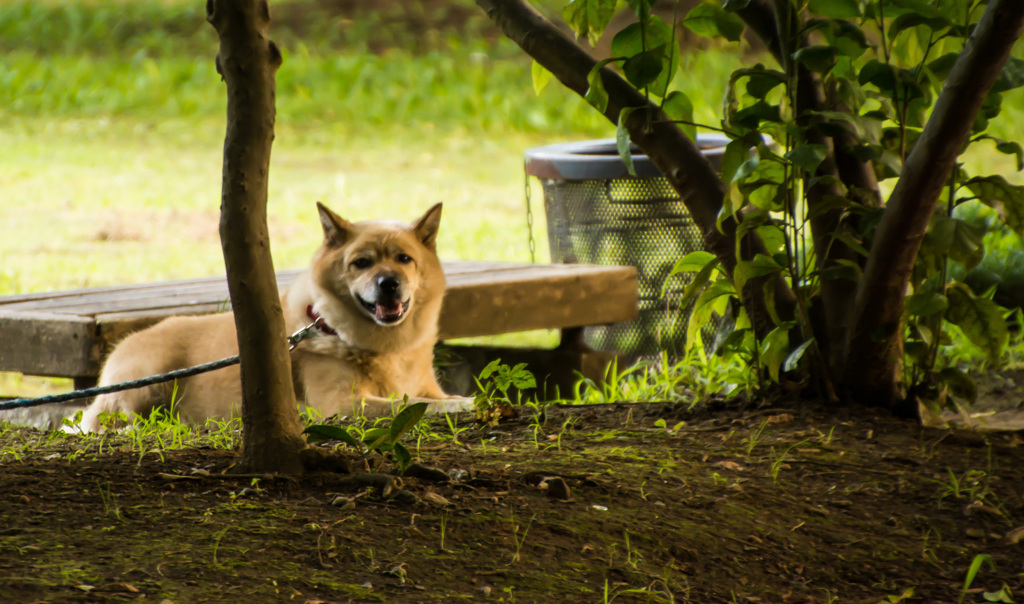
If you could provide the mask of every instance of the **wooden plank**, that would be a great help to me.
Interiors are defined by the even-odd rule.
[[[566,271],[534,271],[533,276],[490,283],[480,276],[450,282],[445,298],[440,323],[440,338],[445,339],[499,334],[537,329],[562,328],[613,323],[633,319],[637,317],[637,276],[634,267],[601,267],[607,270],[578,272]]]
[[[61,376],[73,377],[99,375],[101,353],[95,331],[95,323],[90,319],[40,313],[28,316],[22,313],[8,313],[0,309],[0,369],[38,375]]]

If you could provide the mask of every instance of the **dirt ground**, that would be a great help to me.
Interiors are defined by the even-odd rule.
[[[981,433],[931,429],[869,409],[826,411],[805,402],[777,402],[769,406],[714,401],[694,407],[658,403],[549,408],[541,425],[526,413],[495,428],[469,428],[454,440],[443,418],[432,419],[427,430],[442,436],[409,439],[408,446],[425,467],[383,490],[369,486],[362,457],[352,454],[353,474],[315,474],[299,479],[229,475],[235,453],[213,448],[139,453],[124,436],[90,440],[20,428],[0,429],[0,601],[8,602],[475,602],[864,602],[957,602],[974,555],[987,554],[995,564],[980,569],[964,602],[985,602],[1006,585],[1019,603],[1024,595],[1024,439],[1021,432]],[[393,469],[384,462],[377,478]]]

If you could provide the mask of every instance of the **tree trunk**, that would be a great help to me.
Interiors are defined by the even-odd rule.
[[[689,138],[642,94],[610,69],[602,68],[601,75],[609,100],[605,115],[613,124],[618,122],[621,110],[629,107],[646,108],[646,111],[633,111],[626,123],[630,139],[642,149],[680,196],[703,235],[706,248],[716,256],[730,276],[741,258],[737,254],[735,219],[724,220],[720,228],[715,224],[728,188]],[[562,32],[523,0],[476,0],[478,4],[506,35],[572,91],[584,97],[589,87],[588,75],[596,64],[595,60]],[[765,278],[752,279],[740,294],[755,331],[761,338],[774,328],[762,294]],[[795,297],[781,276],[775,276],[775,304],[777,312],[785,319],[795,315]],[[751,233],[742,246],[746,258],[765,251],[763,244]]]
[[[247,471],[299,474],[303,468],[300,452],[305,448],[293,390],[291,368],[283,315],[271,256],[267,220],[267,187],[275,118],[275,74],[282,61],[279,49],[267,38],[270,16],[267,0],[207,0],[207,20],[215,27],[221,43],[216,65],[226,84],[228,93],[227,124],[224,151],[220,232],[241,357],[243,441],[241,466]]]
[[[900,375],[902,356],[902,316],[907,285],[927,226],[942,190],[970,133],[976,116],[997,78],[1024,26],[1024,3],[1020,0],[992,0],[956,62],[937,100],[931,116],[905,162],[902,174],[890,198],[877,230],[871,252],[854,304],[842,388],[849,396],[860,401],[893,407],[903,397]]]

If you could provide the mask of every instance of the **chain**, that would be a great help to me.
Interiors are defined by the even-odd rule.
[[[526,215],[528,230],[528,244],[530,255],[531,263],[536,263],[536,243],[534,235],[534,221],[532,209],[532,201],[530,176],[524,172],[525,202],[526,200]]]

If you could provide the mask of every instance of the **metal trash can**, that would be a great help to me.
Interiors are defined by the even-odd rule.
[[[607,350],[640,356],[666,351],[673,356],[684,351],[689,309],[678,308],[682,292],[692,275],[678,275],[666,280],[676,262],[688,253],[704,249],[703,236],[677,193],[646,156],[634,147],[632,156],[637,177],[630,176],[619,156],[614,138],[533,148],[525,153],[525,168],[527,175],[538,177],[542,185],[552,263],[571,263],[630,265],[638,268],[639,317],[634,321],[612,325],[586,328],[584,335],[585,344],[596,350]],[[719,170],[728,138],[721,135],[698,136],[697,144],[714,167]],[[714,326],[708,326],[702,333],[706,347],[714,336]]]

